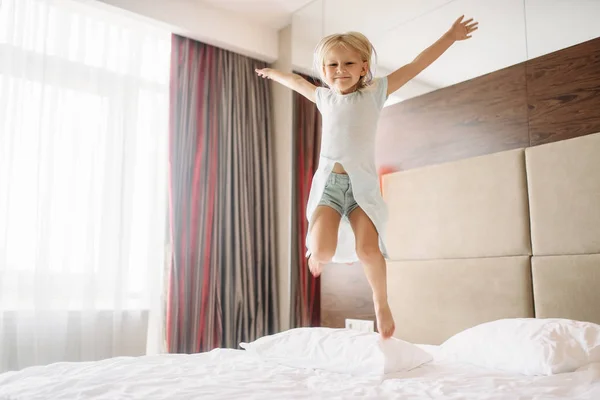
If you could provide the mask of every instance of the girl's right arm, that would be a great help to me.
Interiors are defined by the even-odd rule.
[[[315,103],[315,95],[316,87],[301,76],[293,73],[287,73],[269,68],[265,68],[261,69],[255,69],[256,73],[261,77],[271,79],[299,93],[311,101]]]

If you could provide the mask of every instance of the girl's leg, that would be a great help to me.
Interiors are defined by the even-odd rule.
[[[311,254],[309,260],[309,269],[314,276],[318,277],[321,273],[323,266],[331,261],[335,253],[337,245],[338,231],[341,218],[340,214],[334,209],[328,206],[321,205],[317,207],[314,213],[310,230],[311,238],[310,242],[311,250]]]
[[[373,292],[373,298],[377,321],[378,332],[385,338],[391,337],[395,330],[395,325],[387,299],[387,289],[386,262],[379,248],[379,237],[376,229],[371,220],[361,208],[358,207],[350,213],[349,218],[356,240],[356,247],[357,255],[363,266],[368,280]]]

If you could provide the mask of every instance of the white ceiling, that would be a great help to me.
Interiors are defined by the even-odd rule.
[[[196,0],[202,3],[226,10],[242,14],[254,21],[262,23],[274,29],[280,29],[290,24],[294,12],[300,9],[307,4],[314,0]]]

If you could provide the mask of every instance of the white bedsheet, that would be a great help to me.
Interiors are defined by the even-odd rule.
[[[387,377],[382,381],[370,379],[359,379],[320,371],[304,370],[263,363],[241,350],[218,349],[208,353],[192,355],[164,355],[133,358],[115,358],[97,362],[75,363],[61,363],[40,367],[33,367],[0,375],[0,400],[75,399],[175,399],[349,399],[353,398],[376,399],[464,399],[474,400],[509,399],[600,399],[600,364],[594,364],[573,373],[546,377],[524,377],[457,364],[437,359],[431,363],[408,372]]]

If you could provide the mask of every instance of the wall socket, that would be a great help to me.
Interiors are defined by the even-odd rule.
[[[370,320],[347,319],[345,321],[345,325],[346,329],[351,329],[366,332],[374,332],[374,322]]]

